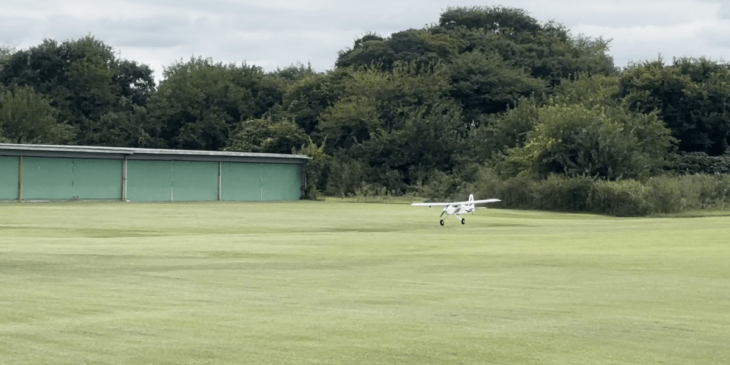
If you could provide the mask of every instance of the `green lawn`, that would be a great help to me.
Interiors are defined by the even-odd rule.
[[[118,204],[114,203],[0,204],[0,364],[566,364],[730,364],[730,217],[616,219],[607,217],[482,209],[462,226],[452,216],[445,227],[438,226],[439,210],[392,204],[362,204],[335,202],[298,202],[292,203]]]

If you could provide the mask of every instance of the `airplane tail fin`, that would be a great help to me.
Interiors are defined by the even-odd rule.
[[[473,194],[470,194],[469,197],[469,201],[471,201],[469,202],[474,201],[474,197]]]

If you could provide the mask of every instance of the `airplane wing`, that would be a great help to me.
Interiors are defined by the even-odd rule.
[[[459,202],[447,203],[447,205],[459,205],[478,204],[482,204],[499,202],[502,200],[496,199],[488,199],[484,200],[479,200],[467,201]]]
[[[502,201],[499,199],[487,199],[485,200],[478,200],[470,202],[468,203],[478,204],[493,203]]]
[[[412,206],[448,206],[454,204],[454,203],[435,202],[433,203],[413,203]]]
[[[444,202],[424,203],[413,203],[412,206],[440,206],[459,205],[478,204],[482,204],[499,202],[502,200],[496,199],[489,199],[485,200],[477,200],[473,201],[455,202],[448,203]]]

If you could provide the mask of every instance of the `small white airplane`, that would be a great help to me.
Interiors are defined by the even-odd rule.
[[[423,203],[413,203],[412,206],[426,206],[430,207],[435,206],[444,206],[440,219],[444,214],[449,215],[453,215],[460,220],[463,225],[465,224],[465,219],[460,217],[459,214],[473,213],[476,209],[475,204],[482,204],[499,202],[502,200],[496,199],[478,200],[474,200],[473,194],[470,194],[468,202],[451,202],[449,203],[445,202]],[[444,219],[439,220],[442,227],[445,223]]]

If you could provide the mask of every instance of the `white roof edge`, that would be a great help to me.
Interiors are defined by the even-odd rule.
[[[137,154],[197,156],[216,156],[239,157],[256,157],[277,158],[300,159],[307,160],[311,158],[304,155],[243,152],[213,151],[182,150],[166,149],[153,149],[137,148],[115,147],[83,146],[67,145],[16,144],[10,144],[0,143],[0,150],[22,150],[52,152],[68,152],[91,153],[124,154],[130,155]]]

